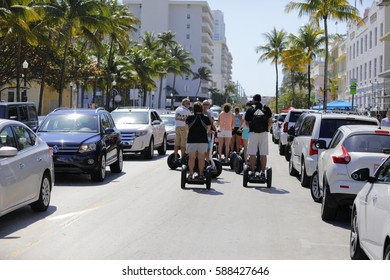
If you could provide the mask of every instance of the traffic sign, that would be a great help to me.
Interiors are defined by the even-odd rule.
[[[356,94],[357,82],[355,81],[351,81],[350,84],[350,93],[351,95],[355,95]]]

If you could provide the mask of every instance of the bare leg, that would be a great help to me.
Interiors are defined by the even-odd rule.
[[[261,168],[262,172],[266,173],[265,172],[267,163],[267,156],[263,155],[261,156],[260,157],[261,164]]]
[[[198,158],[197,156],[198,160],[199,174],[199,175],[203,175],[205,164],[205,160],[204,153],[198,153]]]
[[[226,159],[228,158],[230,151],[230,144],[231,138],[227,137],[226,139],[225,137],[225,153]]]
[[[189,155],[188,166],[191,177],[193,176],[195,163],[196,153],[197,152],[190,152]]]

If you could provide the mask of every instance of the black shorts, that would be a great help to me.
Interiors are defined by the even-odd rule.
[[[243,131],[239,130],[239,127],[235,127],[232,132],[232,135],[242,136],[242,132]]]

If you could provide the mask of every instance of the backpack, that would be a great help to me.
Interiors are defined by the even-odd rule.
[[[266,114],[266,109],[265,111],[266,106],[256,107],[254,104],[252,107],[254,112],[253,115],[253,117],[250,123],[250,131],[257,133],[260,133],[268,131],[268,118]]]

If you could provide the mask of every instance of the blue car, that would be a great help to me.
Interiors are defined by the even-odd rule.
[[[91,175],[91,180],[100,182],[105,180],[106,175],[106,167],[109,166],[112,173],[121,173],[123,166],[123,152],[121,142],[121,135],[108,111],[103,108],[93,109],[76,109],[58,108],[46,116],[39,128],[37,133],[48,145],[53,151],[54,169],[56,173],[87,173]]]

